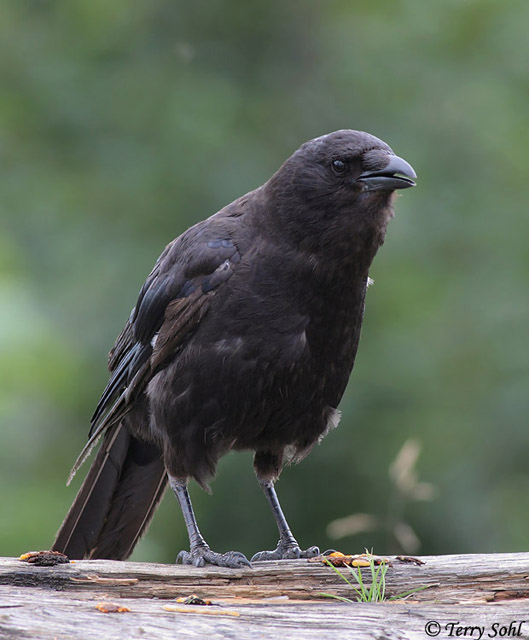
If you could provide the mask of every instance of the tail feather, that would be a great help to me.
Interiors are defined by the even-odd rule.
[[[165,491],[168,479],[160,451],[152,445],[147,444],[131,437],[130,443],[120,480],[113,495],[111,508],[97,542],[90,555],[91,558],[104,558],[125,559],[129,557],[140,538],[146,530]]]
[[[160,450],[153,445],[136,439],[120,423],[109,428],[105,434],[100,448],[82,485],[57,535],[52,549],[67,554],[71,559],[92,558],[126,559],[132,552],[137,542],[146,529],[160,501],[167,483],[167,477]]]

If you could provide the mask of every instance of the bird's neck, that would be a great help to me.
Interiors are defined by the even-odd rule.
[[[321,278],[335,278],[336,273],[340,272],[340,279],[348,277],[366,277],[370,266],[379,248],[384,242],[387,225],[393,214],[392,206],[388,203],[386,208],[375,210],[372,215],[359,217],[355,212],[342,212],[339,216],[327,217],[326,223],[312,226],[308,223],[301,228],[292,226],[288,229],[289,241],[294,243],[298,250],[308,255],[314,267],[315,275],[320,274]]]
[[[387,226],[393,215],[393,195],[388,192],[366,195],[365,199],[356,202],[349,208],[342,205],[335,208],[330,201],[307,202],[293,197],[286,199],[274,192],[274,207],[271,211],[268,202],[264,199],[266,211],[261,215],[257,214],[255,222],[266,225],[266,233],[286,242],[302,251],[312,254],[316,261],[320,255],[326,262],[330,258],[344,267],[364,271],[368,269],[378,249],[384,241]],[[262,190],[264,196],[267,192],[266,185]]]

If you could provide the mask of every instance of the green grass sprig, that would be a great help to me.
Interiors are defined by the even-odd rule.
[[[325,593],[319,594],[328,597],[349,603],[360,602],[378,602],[398,600],[406,597],[412,594],[430,587],[431,585],[425,585],[388,598],[386,596],[386,574],[389,567],[388,563],[383,561],[376,566],[373,554],[366,553],[369,558],[369,567],[371,575],[371,585],[366,585],[363,580],[360,568],[356,569],[350,566],[347,567],[355,582],[353,582],[336,567],[325,557],[325,561],[351,588],[356,595],[356,600],[333,594]]]
[[[326,558],[325,559],[326,563],[350,586],[355,593],[357,602],[380,602],[385,600],[386,582],[385,580],[388,567],[387,563],[383,562],[378,565],[375,564],[374,558],[370,557],[369,562],[369,567],[371,574],[371,584],[367,585],[364,583],[360,569],[356,570],[354,567],[348,566],[348,569],[355,581],[356,585]],[[323,593],[322,595],[350,603],[354,602],[353,600],[332,594]]]

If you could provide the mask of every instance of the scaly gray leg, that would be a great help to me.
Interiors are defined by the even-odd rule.
[[[211,551],[200,532],[195,516],[187,487],[187,483],[169,475],[169,483],[180,505],[184,518],[189,538],[190,551],[182,551],[178,554],[176,562],[201,567],[206,564],[210,564],[223,567],[236,568],[240,568],[244,566],[251,567],[250,563],[242,553],[232,551],[222,554]]]
[[[320,553],[319,548],[315,546],[311,547],[306,550],[301,550],[297,541],[292,534],[282,510],[272,481],[266,480],[259,480],[259,483],[269,502],[279,531],[280,537],[277,547],[274,551],[262,551],[257,553],[252,557],[251,561],[262,561],[286,559],[307,558],[316,556]]]

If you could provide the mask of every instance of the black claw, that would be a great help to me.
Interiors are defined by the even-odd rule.
[[[246,557],[242,553],[238,552],[229,552],[225,554],[213,554],[220,557],[224,564],[219,565],[233,568],[237,568],[245,566],[247,567],[251,567],[251,564]]]
[[[181,550],[177,555],[175,563],[178,564],[187,564],[186,559],[186,555],[189,555],[187,551]]]

